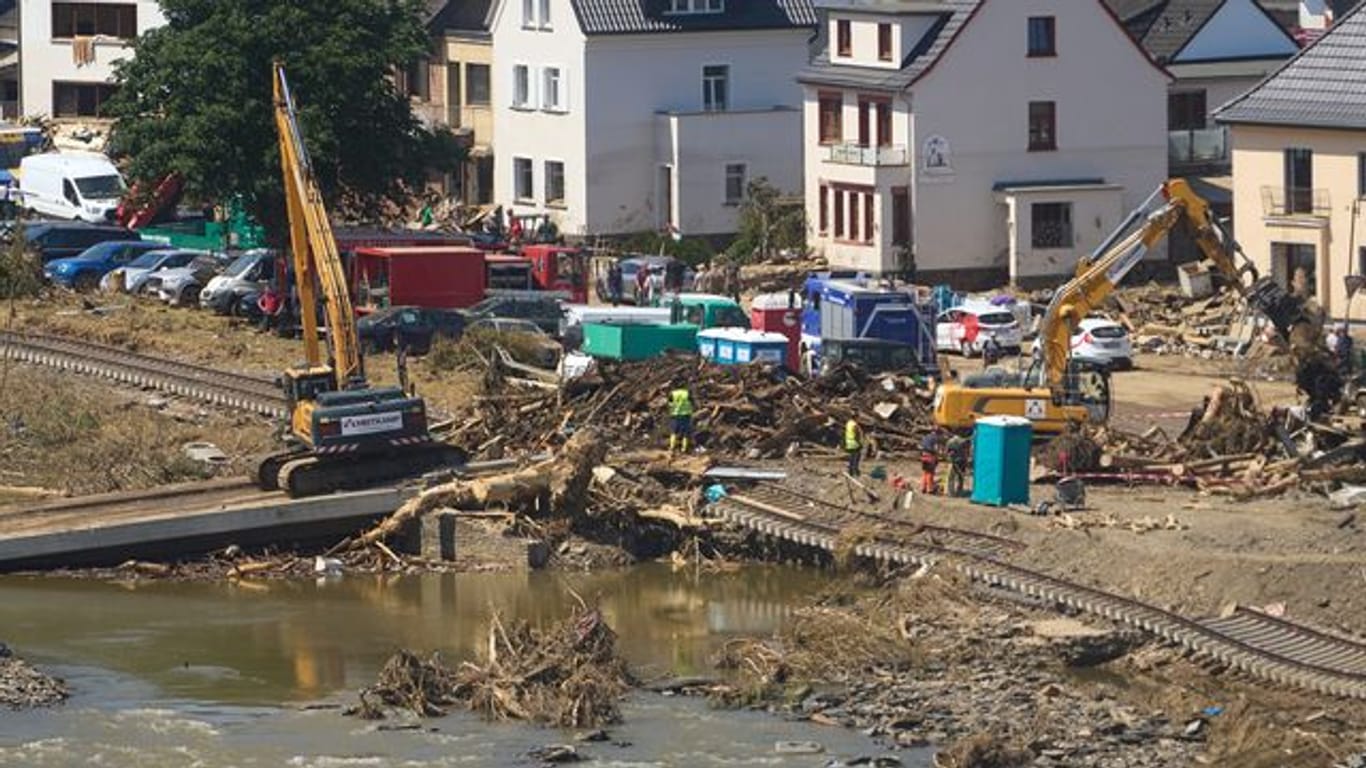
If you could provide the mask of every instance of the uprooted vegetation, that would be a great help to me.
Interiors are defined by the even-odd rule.
[[[451,440],[474,449],[480,457],[495,458],[514,451],[536,451],[557,445],[578,430],[594,428],[621,450],[664,445],[668,423],[665,401],[670,388],[690,385],[695,395],[694,431],[699,445],[723,454],[765,457],[799,454],[836,457],[843,425],[848,418],[857,418],[864,426],[867,444],[873,453],[912,451],[931,426],[929,407],[930,393],[913,379],[896,375],[873,379],[852,366],[815,380],[800,380],[760,366],[722,367],[708,364],[691,355],[672,355],[647,361],[620,363],[602,361],[595,371],[561,389],[501,387],[476,399],[472,413],[455,425]]]
[[[568,618],[541,629],[521,620],[506,625],[496,612],[490,620],[486,655],[480,663],[466,662],[449,669],[435,653],[425,661],[407,650],[395,654],[385,665],[376,684],[360,691],[360,704],[347,713],[370,719],[384,718],[386,707],[406,710],[419,717],[441,716],[452,706],[459,705],[491,721],[516,719],[554,727],[589,728],[620,722],[619,701],[635,683],[616,647],[616,636],[599,610],[583,607]]]

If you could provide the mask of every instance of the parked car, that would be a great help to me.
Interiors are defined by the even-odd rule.
[[[456,340],[463,334],[467,321],[463,312],[457,310],[407,306],[396,306],[382,309],[360,318],[357,323],[357,335],[363,349],[370,352],[380,352],[398,348],[406,348],[410,354],[421,355],[429,351],[435,337],[439,336]]]
[[[1115,370],[1125,370],[1133,367],[1133,356],[1132,343],[1126,328],[1119,323],[1103,318],[1084,318],[1071,337],[1071,354],[1073,358],[1091,361]],[[1041,340],[1036,338],[1032,346],[1032,355],[1037,357],[1040,352]]]
[[[490,296],[466,310],[467,315],[472,319],[491,318],[502,318],[526,320],[532,322],[547,335],[554,336],[560,332],[561,321],[564,313],[562,300],[555,296],[533,291],[506,291]]]
[[[965,304],[943,311],[938,315],[936,325],[936,348],[942,351],[956,351],[967,357],[980,354],[986,339],[993,338],[1002,351],[1017,354],[1021,351],[1022,333],[1014,313],[991,304]]]
[[[44,265],[44,276],[53,284],[83,292],[97,288],[102,277],[111,270],[128,264],[139,256],[147,252],[164,248],[158,244],[141,241],[108,241],[91,246],[76,256],[52,260]]]
[[[250,293],[258,294],[274,277],[276,258],[275,252],[267,249],[254,249],[241,254],[220,274],[214,277],[204,286],[199,295],[200,306],[220,314],[234,314],[241,298]]]
[[[541,367],[552,369],[557,368],[563,348],[538,325],[530,320],[498,317],[485,317],[474,320],[467,326],[467,330],[481,329],[503,334],[512,334],[524,337],[534,348],[535,364]]]
[[[38,252],[45,263],[57,259],[77,256],[90,247],[100,243],[112,241],[141,241],[139,233],[118,227],[93,225],[81,222],[39,222],[26,225],[22,230],[27,247]]]
[[[76,219],[97,223],[113,221],[117,208],[127,189],[122,176],[107,156],[98,153],[80,152],[51,152],[24,157],[20,162],[19,186],[24,206],[41,214],[66,219]]]
[[[100,284],[101,290],[112,291],[117,281],[122,279],[122,292],[140,294],[148,278],[156,271],[186,266],[197,257],[206,255],[200,251],[166,249],[147,252],[125,266],[111,271],[105,275]]]
[[[225,257],[209,254],[194,257],[186,266],[159,270],[150,274],[143,286],[142,291],[148,295],[155,295],[164,302],[177,306],[193,306],[197,303],[198,295],[205,284],[224,269],[226,262]]]

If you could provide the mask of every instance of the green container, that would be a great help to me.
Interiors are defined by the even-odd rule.
[[[584,323],[582,351],[595,357],[632,361],[651,358],[672,350],[695,351],[698,327],[690,324]]]

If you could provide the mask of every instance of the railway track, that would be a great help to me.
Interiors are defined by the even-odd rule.
[[[894,536],[854,544],[853,553],[877,561],[899,564],[946,563],[971,579],[1106,618],[1150,633],[1202,657],[1210,658],[1259,679],[1341,697],[1366,699],[1366,645],[1245,608],[1228,616],[1198,620],[1125,597],[1071,582],[1005,562],[992,554],[935,543],[910,541]],[[843,529],[837,519],[816,519],[790,504],[776,503],[775,495],[767,492],[758,499],[743,494],[729,497],[712,506],[720,515],[731,522],[767,536],[833,552]]]
[[[743,497],[761,502],[770,506],[804,515],[817,515],[821,521],[841,528],[862,523],[879,525],[897,532],[895,539],[943,546],[978,554],[996,557],[1007,557],[1025,547],[1023,542],[989,534],[963,529],[919,523],[901,519],[885,514],[869,512],[835,504],[772,484],[760,484],[744,492]]]
[[[0,355],[12,360],[61,369],[161,391],[225,407],[283,419],[286,414],[286,403],[283,395],[273,382],[263,378],[137,353],[91,342],[43,334],[0,332]]]

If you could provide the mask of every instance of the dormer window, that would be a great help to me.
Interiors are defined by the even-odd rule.
[[[668,14],[708,14],[724,12],[724,0],[669,0]]]
[[[846,19],[836,20],[837,54],[841,57],[850,57],[852,54],[852,37],[851,22]]]
[[[878,45],[878,57],[880,61],[889,62],[893,60],[893,44],[892,25],[888,23],[879,23],[877,27]]]

